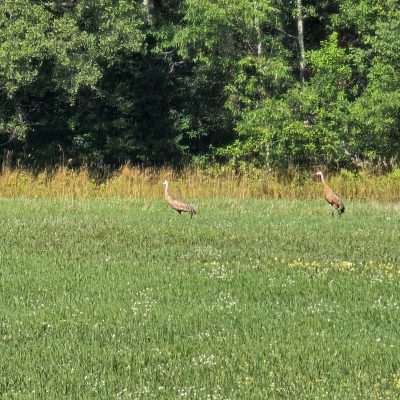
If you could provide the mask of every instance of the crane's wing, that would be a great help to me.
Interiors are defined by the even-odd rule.
[[[183,202],[179,200],[172,200],[170,204],[172,208],[173,208],[178,211],[194,213],[195,215],[196,211],[195,208],[191,205]]]
[[[331,190],[326,194],[326,200],[327,200],[329,204],[338,209],[344,209],[344,205],[342,200],[341,199],[336,193]]]

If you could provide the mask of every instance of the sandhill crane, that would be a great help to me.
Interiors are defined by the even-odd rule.
[[[191,219],[195,213],[196,215],[196,211],[195,208],[191,205],[178,200],[174,199],[169,195],[168,188],[168,181],[164,180],[163,184],[164,188],[164,195],[165,199],[171,208],[175,210],[180,214],[183,212],[187,212],[191,214]]]
[[[345,207],[342,200],[341,199],[328,185],[325,181],[324,178],[323,174],[321,171],[317,171],[314,175],[320,177],[324,187],[324,196],[326,201],[337,211],[339,216],[345,211]],[[332,216],[334,215],[334,211],[332,211]]]

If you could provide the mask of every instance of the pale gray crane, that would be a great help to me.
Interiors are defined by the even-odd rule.
[[[195,213],[196,215],[196,211],[195,208],[191,205],[179,200],[175,199],[173,199],[170,195],[168,191],[168,181],[164,180],[163,184],[164,188],[164,195],[165,199],[171,208],[175,210],[180,214],[184,212],[190,213],[191,217],[191,219]]]
[[[339,216],[345,211],[345,207],[343,202],[341,198],[335,193],[325,181],[322,171],[317,171],[314,176],[319,176],[323,185],[324,189],[324,197],[327,202],[337,211]],[[333,216],[333,211],[332,214]]]

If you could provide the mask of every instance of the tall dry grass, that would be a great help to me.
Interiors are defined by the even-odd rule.
[[[24,197],[33,198],[127,198],[139,199],[144,198],[152,199],[161,198],[163,194],[161,183],[165,178],[170,180],[170,190],[175,195],[190,199],[229,197],[230,198],[287,199],[312,199],[320,197],[322,190],[321,183],[314,179],[311,173],[293,172],[284,175],[269,171],[254,170],[238,173],[230,169],[222,168],[206,171],[199,169],[187,169],[179,172],[168,168],[148,169],[125,166],[100,182],[92,178],[87,169],[74,170],[65,168],[60,168],[54,171],[44,171],[38,174],[19,169],[4,169],[0,175],[0,196],[10,198]],[[400,197],[400,169],[386,175],[374,175],[366,171],[356,174],[346,171],[327,177],[329,184],[347,200],[357,200],[398,201]]]

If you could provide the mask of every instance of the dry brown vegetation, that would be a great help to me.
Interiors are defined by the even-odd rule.
[[[321,197],[322,188],[320,182],[312,178],[312,173],[298,172],[294,171],[283,175],[274,172],[261,170],[250,170],[238,173],[230,169],[221,168],[206,171],[199,169],[189,169],[178,171],[166,168],[154,169],[125,166],[100,181],[92,177],[87,169],[74,170],[66,168],[60,168],[54,171],[44,171],[37,174],[22,169],[4,169],[0,175],[0,196],[8,198],[24,197],[31,198],[132,198],[136,199],[145,198],[152,199],[161,198],[163,193],[161,184],[164,178],[171,180],[171,193],[187,198],[217,198],[226,197],[230,198],[287,199],[312,199]],[[400,197],[400,169],[385,175],[376,175],[365,171],[355,174],[344,170],[334,175],[327,174],[327,182],[346,200],[398,201]]]

